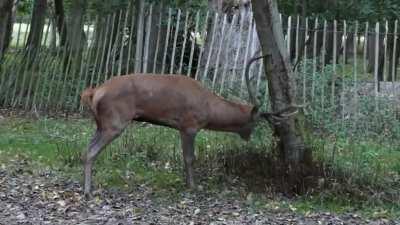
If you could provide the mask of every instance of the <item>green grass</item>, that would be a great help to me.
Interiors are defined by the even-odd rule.
[[[250,199],[246,193],[248,204],[253,207],[284,208],[305,214],[316,211],[325,211],[341,213],[351,211],[370,217],[383,217],[392,218],[400,216],[400,208],[396,203],[400,198],[400,148],[393,143],[367,139],[350,139],[343,136],[331,136],[321,137],[314,136],[307,142],[312,147],[315,160],[323,166],[327,173],[309,193],[289,201],[273,200],[276,204],[268,204],[272,201],[261,194],[256,194]],[[172,198],[184,190],[184,187],[179,133],[173,130],[149,125],[133,124],[98,157],[95,166],[95,184],[101,187],[111,187],[123,189],[127,191],[143,184],[150,186],[160,198]],[[0,164],[14,158],[24,158],[59,171],[64,175],[78,180],[82,180],[81,154],[85,149],[94,130],[94,123],[88,119],[59,119],[45,118],[37,120],[18,118],[7,118],[0,121]],[[270,131],[267,126],[259,126],[249,143],[242,141],[237,135],[213,132],[201,132],[196,139],[197,165],[202,174],[201,181],[205,191],[217,192],[226,188],[220,178],[227,175],[221,173],[224,158],[241,152],[252,151],[268,151],[273,145],[270,136]],[[234,196],[243,196],[243,192]]]

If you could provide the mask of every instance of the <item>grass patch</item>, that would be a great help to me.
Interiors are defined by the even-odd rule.
[[[276,193],[267,193],[268,189],[258,194],[238,193],[233,195],[246,199],[249,205],[256,208],[261,207],[283,208],[305,214],[316,211],[326,211],[340,213],[354,211],[369,217],[379,217],[394,218],[399,216],[400,209],[397,203],[400,197],[400,151],[394,143],[365,139],[351,139],[344,136],[315,136],[308,141],[313,150],[314,158],[326,172],[307,194],[287,201],[275,200],[276,204],[267,204],[272,201],[266,197],[266,193],[276,197]],[[102,152],[96,161],[94,181],[100,187],[110,187],[123,189],[128,191],[140,185],[150,186],[155,192],[156,196],[172,198],[184,190],[183,174],[179,133],[173,130],[149,125],[133,124],[116,140]],[[78,180],[82,180],[81,154],[85,149],[94,131],[94,123],[88,119],[59,119],[45,118],[37,120],[18,118],[7,118],[0,121],[0,163],[7,163],[8,159],[19,157],[39,162],[44,166],[48,166]],[[204,190],[214,192],[235,186],[242,187],[236,176],[231,176],[226,173],[226,165],[236,166],[234,159],[243,161],[244,157],[234,157],[248,152],[253,154],[268,154],[268,150],[274,146],[268,126],[260,125],[249,143],[240,140],[236,135],[214,132],[200,132],[196,140],[197,170]],[[248,177],[250,171],[242,171]]]

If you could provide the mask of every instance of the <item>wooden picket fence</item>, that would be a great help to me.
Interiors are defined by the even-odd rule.
[[[55,32],[54,19],[48,19],[44,28],[40,48],[34,56],[30,58],[31,51],[25,48],[30,24],[19,19],[15,23],[11,47],[0,65],[0,107],[49,112],[61,111],[78,112],[82,110],[79,99],[79,94],[85,87],[97,85],[114,76],[133,73],[146,73],[179,74],[192,77],[224,97],[246,100],[247,96],[244,74],[245,63],[253,56],[260,54],[260,47],[251,10],[242,9],[235,15],[220,14],[213,12],[195,12],[161,7],[156,5],[146,5],[139,9],[142,13],[136,17],[135,12],[124,10],[94,18],[86,18],[84,29],[86,40],[82,41],[82,51],[74,52],[66,45],[60,46],[60,34]],[[343,21],[324,21],[296,16],[281,16],[288,58],[295,66],[294,75],[296,80],[298,101],[318,104],[322,109],[335,107],[341,110],[343,118],[351,114],[346,108],[350,103],[352,108],[361,94],[378,98],[383,96],[393,99],[398,96],[400,87],[397,83],[398,61],[400,53],[398,39],[398,21],[373,24]],[[268,108],[268,85],[264,76],[263,64],[260,60],[251,67],[251,74],[253,85],[262,103]]]

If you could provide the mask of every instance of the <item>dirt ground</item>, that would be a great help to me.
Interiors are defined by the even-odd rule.
[[[316,225],[369,224],[373,225],[384,224],[400,224],[400,221],[391,221],[383,219],[373,221],[364,219],[354,214],[336,215],[328,213],[314,213],[304,216],[287,211],[280,211],[256,210],[249,207],[243,201],[224,196],[212,195],[199,191],[195,193],[185,193],[179,194],[177,199],[167,202],[154,197],[154,191],[144,185],[138,187],[130,193],[112,190],[97,190],[92,200],[86,201],[81,194],[82,190],[79,182],[70,180],[49,170],[33,171],[27,166],[27,162],[12,161],[0,165],[0,225],[27,224],[60,224],[64,225],[71,224],[103,224],[107,225],[144,224],[186,224],[190,225],[203,224],[217,225],[228,224],[263,224],[280,225],[293,224]]]

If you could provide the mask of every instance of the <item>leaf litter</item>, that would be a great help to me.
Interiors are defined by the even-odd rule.
[[[265,209],[255,210],[246,205],[246,201],[216,194],[207,193],[203,190],[195,193],[184,192],[179,194],[178,198],[173,201],[163,201],[155,198],[152,189],[143,185],[138,185],[134,190],[127,192],[109,189],[96,189],[93,199],[86,201],[82,194],[81,184],[74,180],[68,179],[49,169],[34,171],[26,160],[11,160],[0,166],[0,225],[60,224],[65,225],[69,224],[86,225],[96,224],[113,225],[139,224],[148,225],[164,224],[213,225],[265,224],[276,225],[318,225],[322,224],[331,225],[381,225],[386,224],[393,225],[400,224],[400,221],[392,221],[381,219],[372,221],[364,219],[354,214],[335,215],[330,213],[312,213],[301,215],[289,211],[276,211]]]

